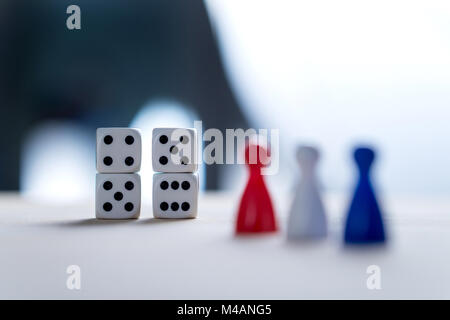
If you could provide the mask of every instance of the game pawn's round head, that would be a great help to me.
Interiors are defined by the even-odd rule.
[[[270,152],[269,148],[265,148],[255,143],[251,143],[246,146],[245,153],[245,162],[251,169],[255,168],[257,169],[265,166],[269,164],[270,162]]]
[[[363,148],[362,146],[360,147],[355,148],[354,153],[354,158],[357,165],[361,173],[367,173],[369,170],[375,158],[375,152],[372,148],[364,146]]]
[[[303,171],[308,172],[312,172],[312,171],[316,165],[320,156],[318,149],[314,147],[310,146],[299,146],[297,149],[296,157],[299,164]]]

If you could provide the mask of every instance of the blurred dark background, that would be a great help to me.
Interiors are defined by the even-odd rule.
[[[81,126],[94,137],[95,128],[103,126],[128,126],[133,118],[146,103],[153,99],[170,99],[190,108],[203,122],[203,129],[212,127],[220,129],[246,127],[247,123],[238,106],[226,78],[216,42],[204,4],[201,0],[162,0],[142,1],[134,0],[122,1],[108,0],[84,1],[44,0],[40,1],[2,0],[0,4],[0,77],[0,186],[0,190],[15,190],[19,188],[22,144],[33,128],[48,120],[69,120]],[[66,29],[66,9],[71,3],[81,7],[82,30],[70,30]],[[206,189],[216,189],[220,166],[207,166]]]
[[[170,0],[92,0],[0,0],[0,190],[19,190],[26,195],[62,199],[61,188],[75,201],[92,194],[95,171],[95,128],[103,126],[135,126],[142,129],[144,142],[142,175],[144,187],[151,184],[152,169],[145,148],[153,126],[192,126],[194,120],[203,120],[203,128],[272,128],[280,130],[280,172],[267,179],[273,190],[288,190],[299,178],[294,151],[301,143],[313,144],[321,150],[321,163],[318,169],[325,188],[338,192],[347,192],[354,181],[354,164],[350,155],[354,145],[363,143],[375,146],[379,152],[375,179],[387,193],[415,193],[448,194],[450,189],[449,152],[446,146],[450,131],[448,123],[450,96],[450,49],[449,5],[441,0],[422,3],[401,1],[394,5],[389,2],[286,1]],[[201,188],[239,191],[247,176],[241,166],[206,165],[200,168]],[[81,9],[81,30],[68,30],[66,25],[68,5],[78,5]]]

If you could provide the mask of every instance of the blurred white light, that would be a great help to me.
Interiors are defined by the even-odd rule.
[[[156,127],[171,127],[190,128],[194,127],[194,121],[199,120],[197,116],[184,106],[174,101],[160,100],[153,101],[144,106],[136,115],[129,126],[141,129],[143,147],[142,162],[140,174],[142,183],[142,199],[147,202],[151,202],[152,194],[153,169],[152,168],[152,130]],[[203,165],[199,165],[199,173],[200,189],[204,189],[204,182],[206,178],[206,172]]]
[[[29,133],[22,147],[21,173],[20,180],[20,190],[22,195],[30,200],[52,204],[63,204],[93,198],[95,174],[94,147],[95,142],[93,137],[86,133],[86,129],[73,123],[52,121],[41,124]]]
[[[447,146],[450,128],[447,123],[450,113],[450,1],[381,0],[376,2],[355,0],[333,1],[282,0],[278,1],[254,0],[239,1],[219,0],[205,0],[219,43],[228,75],[246,114],[255,127],[280,128],[281,158],[287,161],[282,167],[285,176],[299,179],[290,172],[297,169],[294,154],[296,144],[304,141],[321,146],[322,160],[320,166],[322,181],[331,189],[343,190],[351,186],[354,167],[350,151],[356,142],[369,142],[378,147],[380,157],[376,164],[377,181],[389,192],[410,193],[450,193],[450,172],[447,168],[450,161],[450,150]]]

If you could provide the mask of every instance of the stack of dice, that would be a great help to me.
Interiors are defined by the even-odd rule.
[[[154,128],[152,136],[152,158],[153,170],[156,172],[153,177],[153,212],[155,218],[193,218],[197,217],[198,196],[199,185],[197,172],[197,137],[195,129],[181,128]]]
[[[141,180],[138,173],[141,167],[142,147],[141,135],[138,129],[126,128],[97,128],[96,141],[97,145],[96,162],[97,172],[96,179],[96,215],[97,219],[136,219],[140,216],[141,198]]]

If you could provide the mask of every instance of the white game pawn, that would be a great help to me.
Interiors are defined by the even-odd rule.
[[[302,175],[301,180],[296,189],[294,200],[291,207],[288,220],[287,233],[288,240],[316,239],[325,237],[327,233],[327,222],[324,208],[318,188],[315,169],[319,156],[318,150],[312,147],[302,146],[297,149],[297,159],[301,169]]]

